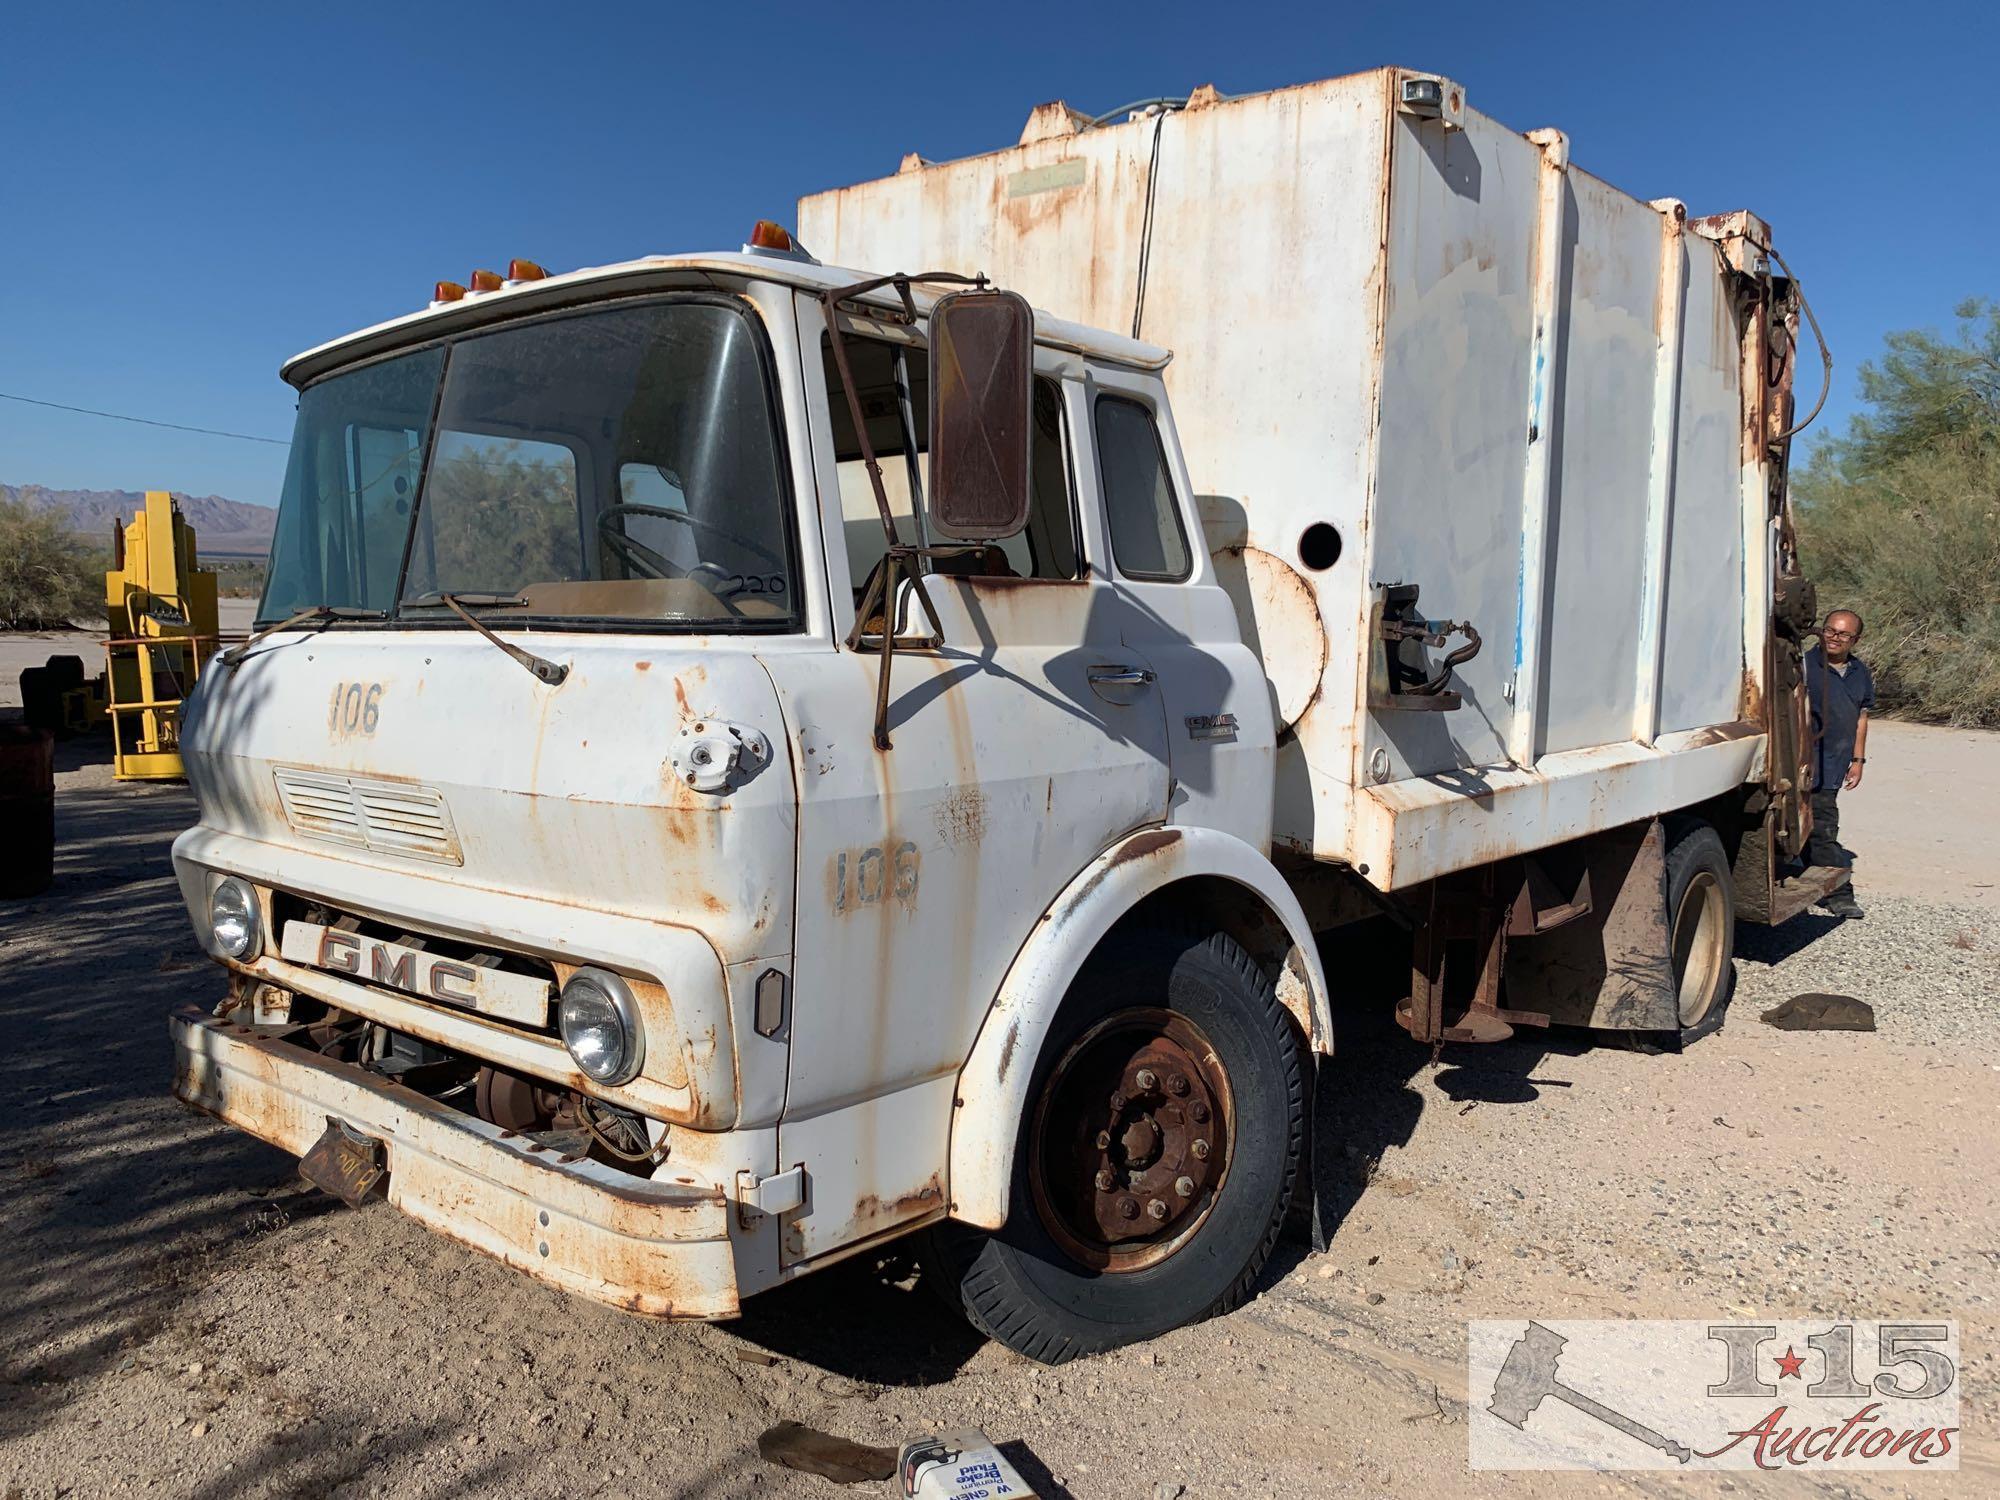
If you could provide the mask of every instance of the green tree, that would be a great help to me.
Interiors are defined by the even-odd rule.
[[[1955,337],[1919,329],[1890,334],[1881,358],[1860,367],[1860,387],[1867,409],[1853,417],[1844,433],[1821,442],[1796,482],[1804,563],[1818,585],[1822,609],[1856,608],[1867,623],[1860,654],[1875,668],[1882,705],[1910,716],[1959,724],[2000,725],[2000,305],[1979,299],[1960,305]]]
[[[102,612],[103,568],[90,544],[67,530],[59,512],[36,509],[19,500],[0,500],[0,628],[17,630],[66,629],[72,622]]]
[[[423,547],[412,564],[417,577],[430,579],[412,592],[428,589],[509,592],[535,584],[578,579],[586,573],[577,532],[577,500],[574,470],[509,441],[455,433],[444,436],[432,461],[423,503],[429,519],[422,532],[435,549],[434,561]]]

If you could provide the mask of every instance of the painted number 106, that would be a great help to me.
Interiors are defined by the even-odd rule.
[[[856,851],[840,851],[835,858],[835,906],[838,913],[881,903],[886,896],[892,896],[906,906],[913,904],[918,890],[920,874],[920,854],[914,842],[905,841],[887,853],[879,846]]]
[[[329,713],[329,731],[337,736],[371,735],[376,731],[379,720],[379,707],[383,689],[381,683],[341,682],[336,685],[331,698]]]

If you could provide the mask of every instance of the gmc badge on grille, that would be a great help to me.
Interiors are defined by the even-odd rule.
[[[291,962],[521,1024],[540,1026],[547,1023],[552,986],[545,979],[447,958],[421,949],[319,924],[294,920],[284,923],[280,956]]]

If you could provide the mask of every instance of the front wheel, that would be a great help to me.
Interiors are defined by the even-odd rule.
[[[1304,1136],[1306,1075],[1291,1021],[1267,980],[1238,944],[1223,934],[1150,927],[1113,936],[1092,956],[1072,986],[1037,1062],[1015,1156],[1008,1223],[991,1235],[948,1224],[931,1237],[926,1270],[981,1332],[1048,1365],[1143,1339],[1233,1308],[1243,1299],[1271,1252],[1287,1206]]]

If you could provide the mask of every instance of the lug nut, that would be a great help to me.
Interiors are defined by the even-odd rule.
[[[1129,1221],[1137,1218],[1139,1214],[1139,1206],[1134,1198],[1126,1197],[1118,1201],[1117,1210],[1121,1218]]]
[[[1174,1185],[1176,1193],[1183,1198],[1190,1198],[1194,1192],[1195,1184],[1191,1177],[1183,1175],[1177,1178]]]
[[[1099,1169],[1094,1180],[1100,1192],[1109,1193],[1115,1188],[1117,1181],[1116,1175],[1109,1167]]]
[[[1147,1205],[1147,1215],[1157,1221],[1164,1220],[1168,1213],[1168,1205],[1160,1199],[1153,1199]]]
[[[1190,1087],[1188,1080],[1182,1075],[1176,1074],[1171,1076],[1168,1082],[1168,1090],[1177,1097],[1184,1097],[1189,1093]]]
[[[1110,1097],[1109,1104],[1113,1113],[1122,1111],[1126,1106],[1128,1102],[1127,1096],[1122,1092],[1114,1092]]]
[[[1158,1081],[1157,1076],[1151,1069],[1140,1069],[1136,1075],[1135,1080],[1138,1089],[1143,1092],[1150,1092],[1157,1088]]]
[[[1197,1101],[1190,1106],[1189,1114],[1196,1123],[1206,1123],[1209,1118],[1209,1109],[1205,1102]]]
[[[1096,1147],[1100,1150],[1108,1150],[1112,1142],[1112,1137],[1108,1131],[1100,1131],[1095,1138]]]
[[[1210,1152],[1210,1144],[1206,1139],[1196,1138],[1191,1145],[1191,1153],[1196,1160],[1206,1160]]]

